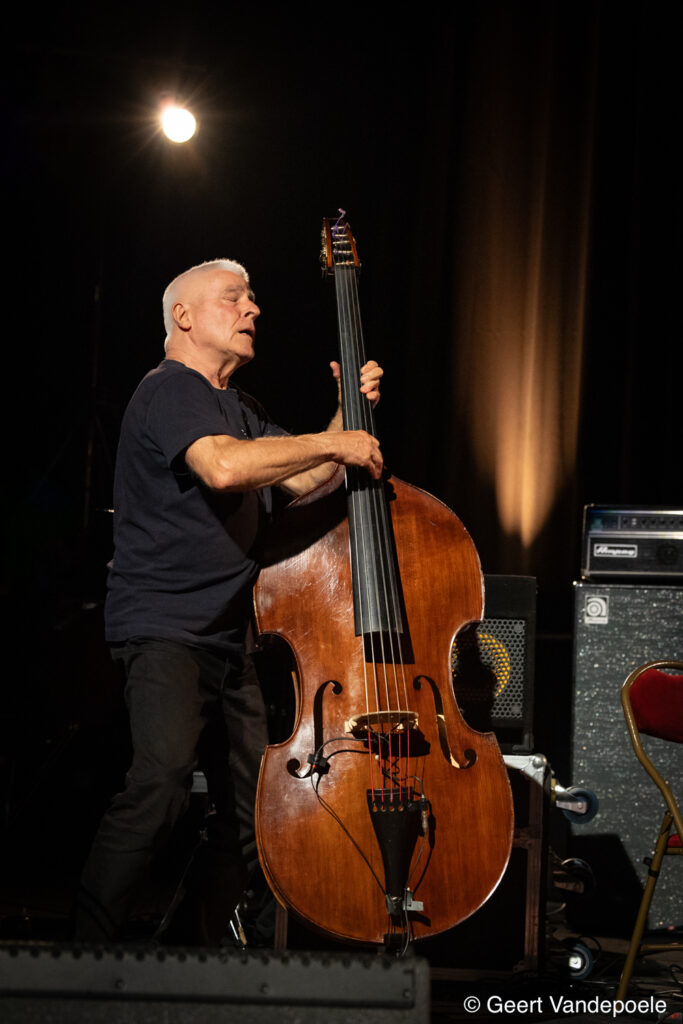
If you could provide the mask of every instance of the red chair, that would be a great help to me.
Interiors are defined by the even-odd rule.
[[[683,949],[683,942],[642,943],[642,938],[659,873],[665,856],[683,854],[683,821],[680,808],[668,783],[655,767],[643,748],[641,734],[657,737],[663,740],[683,744],[683,661],[651,661],[637,668],[629,675],[622,686],[621,699],[630,737],[636,756],[659,789],[666,806],[659,831],[642,898],[616,997],[623,1000],[628,988],[636,958],[639,953]]]

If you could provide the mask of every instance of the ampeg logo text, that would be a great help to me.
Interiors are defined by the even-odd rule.
[[[609,596],[587,595],[585,600],[584,611],[584,623],[589,625],[598,624],[607,624],[609,617]]]
[[[624,558],[637,558],[638,548],[637,544],[629,545],[624,545],[601,543],[595,543],[593,547],[593,553],[594,557]]]

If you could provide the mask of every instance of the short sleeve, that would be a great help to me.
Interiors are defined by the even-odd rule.
[[[202,437],[229,433],[225,418],[209,384],[202,379],[200,375],[192,373],[174,373],[157,388],[148,406],[145,426],[151,441],[161,450],[169,467],[195,441]]]
[[[288,432],[273,422],[261,404],[250,395],[236,388],[245,419],[249,437],[277,437],[288,436]]]

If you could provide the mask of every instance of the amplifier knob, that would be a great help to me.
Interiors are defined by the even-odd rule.
[[[656,555],[657,560],[660,564],[669,566],[677,564],[678,559],[678,551],[676,546],[670,543],[663,543],[657,547]]]

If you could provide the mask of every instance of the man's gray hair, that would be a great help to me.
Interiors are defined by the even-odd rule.
[[[163,310],[164,324],[166,331],[166,347],[174,324],[172,308],[178,298],[179,286],[188,276],[198,272],[217,270],[226,270],[241,276],[249,285],[249,276],[244,266],[235,261],[227,259],[218,259],[207,261],[190,268],[173,279],[166,289],[163,296]]]

